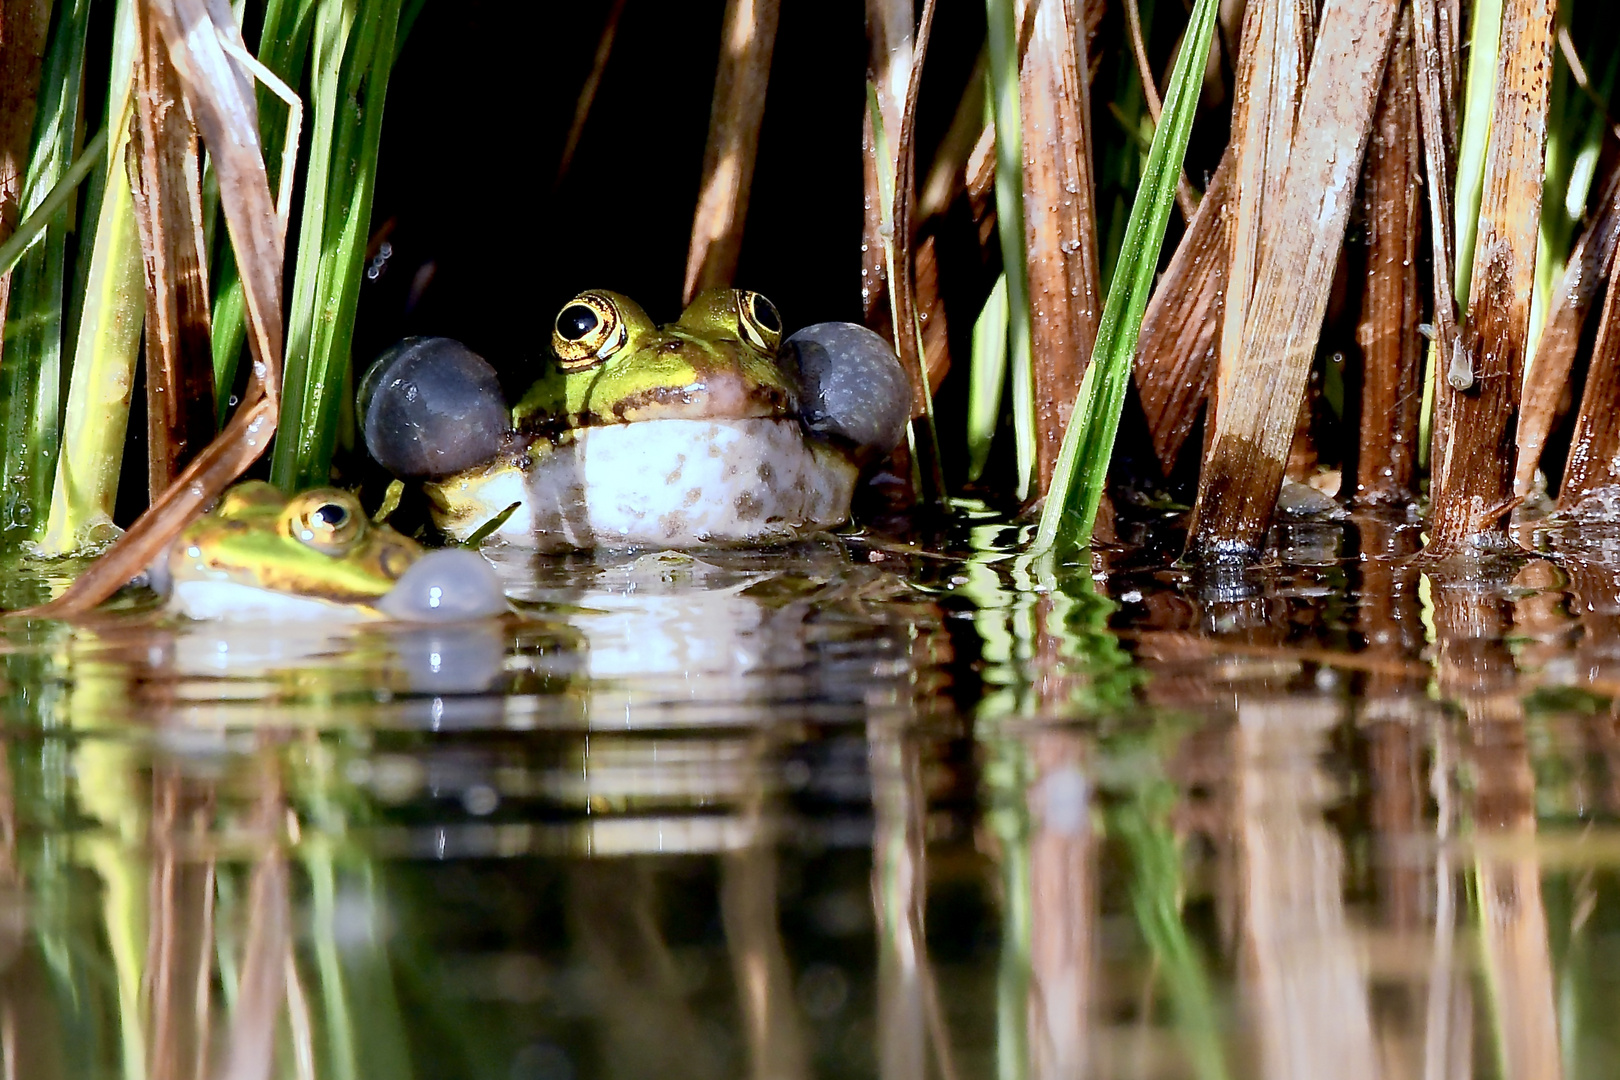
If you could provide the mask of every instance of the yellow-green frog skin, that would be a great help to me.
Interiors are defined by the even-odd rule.
[[[632,299],[602,289],[578,294],[557,316],[552,337],[553,363],[511,411],[515,436],[494,460],[425,485],[440,528],[461,539],[515,503],[517,507],[496,534],[506,541],[549,550],[606,546],[689,547],[715,543],[775,543],[845,521],[859,465],[845,448],[809,435],[800,421],[794,374],[779,361],[782,324],[774,306],[757,292],[713,288],[698,295],[675,322],[659,327]]]
[[[171,604],[193,618],[312,617],[350,621],[380,617],[376,605],[423,554],[421,546],[387,526],[370,524],[355,497],[335,488],[314,489],[289,498],[267,482],[247,482],[227,491],[216,508],[187,526],[169,552],[167,567]]]

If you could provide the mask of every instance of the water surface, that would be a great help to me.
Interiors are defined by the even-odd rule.
[[[1453,565],[1419,561],[1416,525],[1375,518],[1283,528],[1277,557],[1257,569],[1180,570],[1148,548],[1101,553],[1089,568],[1030,563],[1014,526],[984,516],[922,546],[870,536],[830,538],[780,551],[499,559],[523,618],[455,628],[233,628],[164,622],[140,607],[81,625],[12,622],[0,630],[5,755],[0,783],[0,1046],[6,1078],[392,1078],[1120,1078],[1609,1077],[1620,1059],[1620,829],[1620,585],[1610,536],[1537,534],[1535,557]],[[13,575],[8,602],[36,586]]]

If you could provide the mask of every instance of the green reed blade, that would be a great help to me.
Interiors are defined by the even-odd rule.
[[[1476,0],[1473,6],[1468,50],[1469,62],[1458,153],[1454,208],[1456,241],[1455,292],[1458,305],[1466,313],[1471,282],[1496,81],[1502,17],[1502,0]]]
[[[476,550],[482,543],[486,539],[500,529],[518,508],[523,504],[519,501],[511,504],[476,529],[459,546]]]
[[[384,101],[393,59],[402,0],[323,0],[315,32],[315,122],[288,337],[281,422],[272,460],[272,481],[288,491],[327,482],[343,410],[353,322],[367,240]]]
[[[1198,100],[1218,7],[1216,0],[1199,0],[1193,9],[1169,85],[1160,121],[1129,218],[1114,275],[1110,281],[1092,359],[1081,384],[1071,423],[1066,431],[1034,543],[1035,551],[1048,551],[1060,540],[1080,547],[1089,544],[1105,484],[1143,315],[1150,295]]]
[[[246,311],[243,287],[231,244],[223,243],[214,265],[215,299],[212,317],[212,345],[218,414],[222,424],[230,410],[230,401],[246,342]],[[296,88],[301,83],[308,61],[317,7],[317,0],[271,0],[265,7],[257,59],[287,84]],[[263,85],[257,87],[261,137],[272,191],[280,183],[282,149],[288,123],[287,106]]]
[[[993,111],[996,141],[995,203],[1004,270],[1007,278],[1007,305],[1009,313],[1009,352],[1012,381],[1014,432],[1017,468],[1017,494],[1021,500],[1031,496],[1035,456],[1035,422],[1033,392],[1031,326],[1023,208],[1023,158],[1019,85],[1018,39],[1014,0],[986,0],[989,97]]]
[[[134,377],[146,307],[144,272],[129,184],[125,178],[135,33],[132,0],[120,0],[116,16],[111,68],[108,121],[110,151],[101,205],[95,212],[96,227],[74,347],[71,379],[62,426],[62,439],[49,506],[35,540],[42,554],[60,556],[79,552],[109,538],[124,449]]]
[[[26,219],[0,249],[0,273],[13,269],[0,374],[0,533],[31,533],[45,512],[59,444],[62,333],[67,239],[74,218],[70,204],[77,184],[105,159],[106,129],[93,138],[76,161],[71,159],[80,108],[89,0],[75,0],[55,6],[41,71],[29,160],[19,200]]]
[[[974,325],[970,363],[967,438],[969,461],[967,475],[970,481],[982,477],[1000,412],[1008,357],[1009,316],[1007,275],[1003,273],[997,280]]]

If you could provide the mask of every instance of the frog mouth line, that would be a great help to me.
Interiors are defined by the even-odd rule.
[[[779,387],[744,382],[740,379],[719,377],[684,386],[650,388],[627,395],[614,404],[607,413],[587,412],[580,415],[577,426],[595,426],[660,419],[735,420],[768,417],[787,418],[792,415],[793,402],[787,392]]]

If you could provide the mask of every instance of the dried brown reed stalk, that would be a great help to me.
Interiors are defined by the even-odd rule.
[[[780,10],[780,0],[728,0],[722,23],[722,40],[700,187],[683,287],[683,304],[706,288],[732,284],[740,252]]]
[[[136,5],[135,105],[129,156],[135,215],[144,261],[147,303],[146,382],[149,498],[155,501],[185,465],[216,433],[214,383],[210,334],[210,292],[204,231],[199,148],[192,120],[184,105],[179,81],[149,4]]]
[[[1399,3],[1395,0],[1327,0],[1285,177],[1275,209],[1266,213],[1265,239],[1241,350],[1217,402],[1215,432],[1202,474],[1189,545],[1194,553],[1218,556],[1253,554],[1261,549],[1276,503],[1299,408],[1325,310]]]
[[[1470,291],[1470,311],[1459,343],[1472,380],[1458,378],[1459,362],[1446,363],[1447,381],[1436,380],[1435,445],[1432,478],[1431,547],[1437,555],[1472,547],[1512,548],[1506,518],[1515,500],[1512,489],[1516,417],[1522,383],[1533,283],[1551,66],[1552,0],[1512,0],[1504,5],[1500,57]]]
[[[1157,460],[1163,473],[1168,476],[1205,407],[1216,372],[1218,344],[1224,308],[1228,247],[1225,224],[1231,194],[1232,152],[1225,153],[1146,309],[1132,370]]]
[[[1456,275],[1455,233],[1452,194],[1455,181],[1456,136],[1455,100],[1459,62],[1456,17],[1447,0],[1414,0],[1413,18],[1417,92],[1430,216],[1432,263],[1434,338],[1437,367],[1448,367],[1458,342],[1458,314],[1453,282]]]
[[[868,78],[875,84],[881,118],[891,148],[895,147],[903,118],[907,88],[910,83],[915,43],[915,10],[913,0],[866,0],[866,22],[869,45]],[[885,263],[883,187],[878,170],[886,166],[877,159],[877,143],[869,109],[863,112],[863,153],[864,169],[863,224],[861,251],[861,285],[864,323],[880,333],[889,334],[891,318],[888,297],[888,270]]]
[[[627,0],[613,0],[599,37],[591,69],[581,87],[573,117],[559,159],[553,183],[553,193],[559,189],[570,168],[611,53]]]
[[[0,13],[0,242],[10,237],[19,222],[21,191],[27,168],[43,57],[52,7],[50,0],[28,0],[4,6]],[[12,276],[9,270],[0,275],[0,320],[7,314]]]
[[[1219,413],[1220,399],[1234,389],[1246,320],[1262,257],[1262,237],[1281,197],[1314,38],[1314,5],[1311,0],[1254,0],[1245,7],[1230,140],[1233,163],[1232,191],[1225,220],[1230,253],[1219,351],[1220,361],[1215,411]]]
[[[1363,373],[1355,491],[1358,502],[1410,502],[1415,490],[1422,383],[1422,340],[1417,330],[1422,306],[1418,274],[1418,246],[1421,227],[1420,186],[1422,169],[1411,10],[1402,14],[1391,50],[1363,174],[1367,239],[1367,265],[1357,337],[1363,354]]]
[[[1611,487],[1620,482],[1620,414],[1617,404],[1620,400],[1620,289],[1611,273],[1590,363],[1558,498],[1559,509],[1571,510],[1599,489]]]
[[[914,39],[915,45],[904,96],[898,137],[882,140],[894,148],[892,201],[886,217],[893,232],[885,251],[889,263],[893,338],[900,363],[912,385],[913,399],[923,401],[923,422],[916,439],[924,490],[934,499],[943,501],[945,487],[931,405],[931,392],[924,367],[914,266],[916,183],[916,122],[922,72],[936,7],[935,0],[924,0]]]
[[[239,30],[228,16],[216,23],[205,0],[152,0],[152,8],[184,93],[186,103],[211,154],[220,190],[220,203],[244,283],[250,346],[255,368],[242,402],[223,432],[216,436],[116,544],[53,602],[18,613],[34,617],[64,617],[89,611],[150,564],[166,544],[265,451],[276,428],[283,348],[281,289],[285,226],[269,184],[258,134],[257,111]]]
[[[1029,22],[1030,30],[1020,63],[1020,114],[1024,155],[1023,196],[1032,340],[1037,492],[1044,494],[1049,487],[1064,435],[1096,336],[1101,305],[1091,149],[1089,76],[1078,50],[1083,31],[1081,0],[1027,0],[1021,22]]]
[[[1519,497],[1530,491],[1548,437],[1563,410],[1588,311],[1611,278],[1620,236],[1620,166],[1612,170],[1592,223],[1576,240],[1525,376],[1517,433],[1518,455],[1514,478],[1514,494]]]

